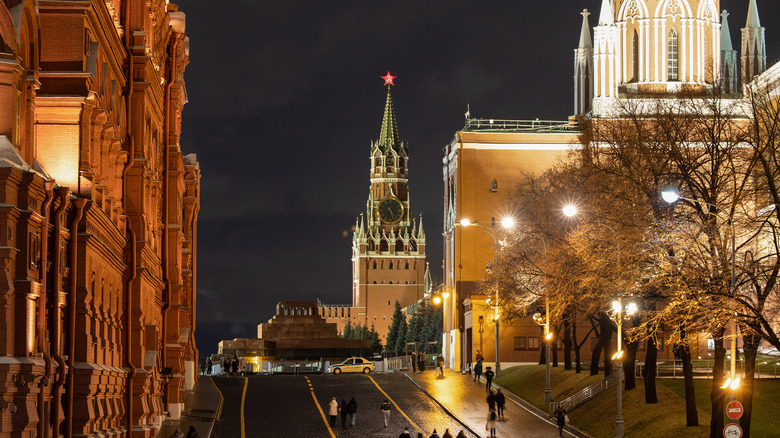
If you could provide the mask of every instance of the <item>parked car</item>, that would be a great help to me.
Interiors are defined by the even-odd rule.
[[[339,374],[343,372],[348,372],[369,374],[370,372],[375,370],[374,363],[362,357],[352,357],[340,363],[330,365],[328,368],[328,372],[334,374]]]

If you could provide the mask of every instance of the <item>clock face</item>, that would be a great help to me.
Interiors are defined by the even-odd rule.
[[[398,223],[401,219],[404,212],[404,208],[401,202],[395,198],[387,198],[381,201],[377,209],[381,220],[385,223],[392,224]]]

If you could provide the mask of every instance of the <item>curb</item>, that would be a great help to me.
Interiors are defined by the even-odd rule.
[[[425,394],[432,400],[441,408],[445,411],[444,412],[453,418],[467,430],[473,435],[479,438],[484,438],[476,432],[469,426],[457,416],[444,406],[439,400],[435,398],[418,384],[414,379],[407,374],[404,374],[406,378],[410,380],[417,388]]]
[[[502,390],[505,396],[532,414],[552,425],[558,427],[557,422],[552,421],[549,417],[549,415],[540,409],[521,398],[505,388],[491,381],[491,387]],[[593,438],[585,432],[580,429],[570,425],[563,431],[571,436],[579,438]]]

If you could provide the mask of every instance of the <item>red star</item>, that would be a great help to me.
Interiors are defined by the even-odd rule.
[[[398,76],[392,76],[388,70],[386,76],[379,77],[385,80],[385,84],[383,85],[394,85],[393,80]]]

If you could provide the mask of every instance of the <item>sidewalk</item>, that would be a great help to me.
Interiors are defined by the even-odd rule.
[[[221,403],[221,396],[210,376],[201,375],[198,382],[191,391],[187,391],[185,398],[185,404],[183,413],[179,420],[165,420],[157,435],[158,438],[168,438],[178,429],[186,434],[191,425],[196,429],[199,438],[209,438],[212,431],[214,422]]]
[[[437,379],[433,370],[420,373],[404,373],[411,380],[447,411],[474,433],[481,437],[490,436],[485,430],[488,407],[486,401],[487,394],[484,381],[480,384],[474,383],[472,375],[464,375],[445,369],[445,378]],[[497,436],[502,437],[543,438],[558,438],[558,426],[542,411],[530,405],[502,388],[507,400],[504,418],[498,423]],[[586,434],[567,427],[564,431],[564,437],[588,438]],[[500,388],[493,383],[494,388]]]

